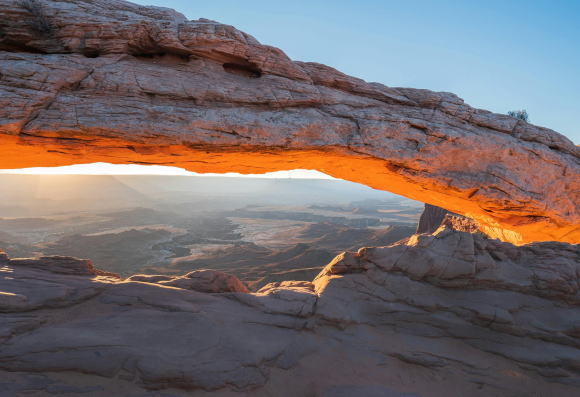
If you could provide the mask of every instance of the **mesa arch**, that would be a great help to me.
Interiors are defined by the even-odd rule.
[[[281,50],[260,44],[252,37],[232,27],[208,20],[190,21],[172,9],[145,7],[117,0],[63,2],[58,0],[32,1],[36,8],[26,7],[16,0],[0,0],[0,169],[97,162],[173,165],[197,172],[228,172],[257,173],[298,168],[315,169],[333,176],[386,190],[476,219],[482,227],[505,231],[500,237],[518,243],[549,240],[580,243],[580,149],[559,133],[506,116],[470,107],[454,94],[407,88],[394,88],[353,78],[324,65],[292,61]]]

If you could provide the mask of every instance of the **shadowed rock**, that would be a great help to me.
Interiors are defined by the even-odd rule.
[[[580,173],[579,148],[559,133],[507,116],[473,108],[452,93],[389,87],[351,77],[324,65],[291,61],[282,51],[259,43],[255,38],[232,27],[204,19],[189,21],[181,14],[165,8],[140,6],[118,0],[34,1],[41,10],[33,12],[16,0],[0,0],[0,168],[12,168],[100,162],[173,165],[200,172],[229,172],[256,173],[295,168],[313,169],[432,204],[473,219],[483,226],[509,231],[497,236],[518,243],[547,240],[580,243]],[[49,29],[38,29],[40,15]]]
[[[450,212],[442,208],[426,204],[420,218],[416,231],[417,234],[425,233],[430,234],[434,233],[442,226],[448,227],[453,230],[473,233],[477,232],[482,233],[491,238],[499,239],[503,241],[508,241],[516,244],[522,242],[517,234],[505,229],[497,227],[491,227],[475,220],[461,215]]]
[[[519,247],[488,238],[481,233],[460,232],[443,225],[433,234],[418,234],[387,247],[364,248],[339,255],[311,282],[288,281],[268,284],[257,293],[244,293],[236,280],[218,272],[193,272],[180,277],[138,275],[125,280],[89,274],[55,272],[52,266],[30,265],[31,260],[8,260],[0,269],[0,390],[12,396],[46,395],[67,389],[70,396],[89,392],[96,397],[116,395],[171,396],[210,395],[284,396],[389,395],[429,397],[547,395],[574,397],[580,393],[580,247],[562,243],[537,243]],[[200,289],[221,293],[200,293]]]
[[[425,204],[424,210],[420,217],[416,232],[418,234],[425,233],[430,234],[436,231],[440,226],[448,213],[454,215],[445,209],[428,204]]]

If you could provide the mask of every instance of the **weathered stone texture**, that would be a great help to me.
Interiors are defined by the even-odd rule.
[[[366,248],[337,256],[312,282],[293,281],[268,284],[257,293],[225,292],[222,284],[208,293],[197,292],[200,285],[215,285],[224,275],[208,274],[192,288],[195,272],[182,277],[141,275],[126,279],[87,274],[71,261],[55,265],[54,259],[38,259],[34,267],[29,260],[10,260],[0,266],[0,392],[12,396],[76,395],[177,396],[241,395],[250,396],[343,396],[360,395],[433,397],[553,395],[571,397],[580,394],[580,249],[576,246],[560,243],[536,243],[521,247],[489,239],[480,233],[459,232],[443,226],[432,235],[420,234],[387,247]]]
[[[261,44],[252,37],[232,27],[204,19],[190,21],[172,9],[144,7],[117,0],[39,0],[30,2],[43,12],[33,11],[14,0],[0,0],[0,167],[50,166],[100,161],[128,163],[173,165],[201,172],[236,172],[254,173],[297,168],[317,169],[328,174],[411,197],[475,219],[487,227],[508,229],[500,237],[520,243],[547,240],[580,243],[580,149],[559,133],[511,117],[469,107],[455,94],[408,88],[394,88],[350,77],[324,65],[291,61],[281,50]]]

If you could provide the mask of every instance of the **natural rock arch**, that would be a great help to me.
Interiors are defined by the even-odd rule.
[[[0,169],[99,162],[173,165],[200,172],[229,172],[255,173],[298,168],[316,169],[333,176],[399,194],[474,218],[485,228],[505,229],[497,236],[518,243],[547,240],[580,243],[580,149],[559,133],[507,116],[474,109],[453,94],[414,89],[389,87],[352,78],[324,65],[291,61],[281,50],[260,44],[252,37],[231,27],[207,20],[189,21],[182,15],[166,8],[139,6],[115,0],[63,2],[55,1],[34,2],[42,12],[32,12],[15,0],[0,0]]]

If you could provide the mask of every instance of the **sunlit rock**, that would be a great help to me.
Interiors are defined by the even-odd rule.
[[[190,272],[182,276],[175,277],[160,275],[136,275],[132,276],[127,280],[134,281],[151,282],[161,285],[210,293],[237,292],[249,292],[248,288],[235,276],[215,270],[204,269]]]
[[[17,0],[0,0],[0,168],[13,168],[99,162],[172,165],[200,172],[228,172],[257,173],[298,168],[319,170],[333,176],[387,190],[470,217],[483,226],[503,231],[496,236],[516,243],[549,240],[580,243],[580,176],[579,148],[563,136],[551,130],[526,123],[518,119],[473,108],[454,94],[416,89],[390,87],[353,78],[324,65],[291,61],[282,51],[259,43],[255,38],[232,27],[204,19],[189,22],[183,15],[165,8],[140,6],[116,0],[63,2],[51,0],[33,2],[40,11],[32,12]]]

